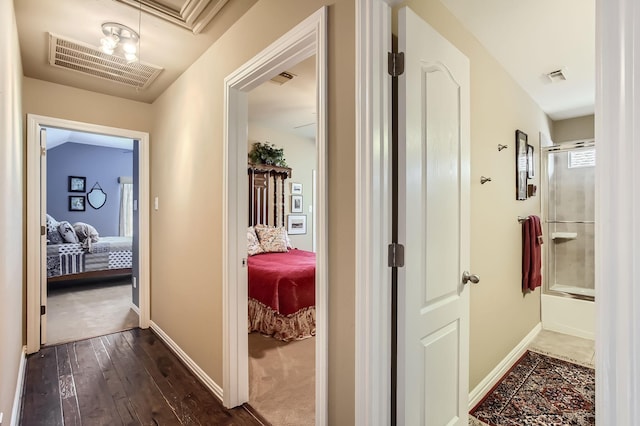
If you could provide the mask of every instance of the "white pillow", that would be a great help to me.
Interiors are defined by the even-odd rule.
[[[266,252],[288,252],[287,243],[287,233],[283,227],[276,228],[263,225],[256,225],[255,230],[263,250]]]
[[[61,221],[58,226],[58,230],[63,239],[67,243],[78,243],[79,240],[72,225],[67,221]]]
[[[265,253],[259,241],[254,228],[250,226],[247,230],[247,245],[248,255],[251,256],[262,253]]]
[[[89,238],[91,242],[96,243],[99,239],[99,234],[97,230],[91,225],[81,222],[77,222],[73,224],[73,228],[78,238],[79,242],[82,242]]]
[[[64,242],[64,241],[58,230],[59,222],[47,213],[46,218],[47,236],[47,240],[48,244],[60,244]]]

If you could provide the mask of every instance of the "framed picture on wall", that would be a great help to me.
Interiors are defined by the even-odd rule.
[[[291,183],[291,194],[301,195],[303,191],[303,187],[302,183]]]
[[[85,211],[86,207],[85,200],[85,196],[69,196],[69,211]]]
[[[302,213],[303,211],[303,196],[301,195],[292,195],[291,198],[291,212],[294,213]]]
[[[306,215],[288,215],[288,225],[287,230],[288,234],[292,235],[301,234],[306,234]]]
[[[73,176],[69,176],[68,179],[68,191],[71,192],[82,192],[82,193],[86,192],[86,177]]]

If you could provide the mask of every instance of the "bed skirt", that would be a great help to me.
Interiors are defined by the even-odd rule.
[[[315,313],[315,306],[306,307],[290,315],[284,315],[277,312],[255,299],[249,297],[248,302],[248,332],[256,331],[282,341],[300,340],[315,336],[316,332]]]

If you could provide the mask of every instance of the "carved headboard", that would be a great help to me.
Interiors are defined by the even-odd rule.
[[[249,190],[249,226],[260,224],[279,226],[285,226],[285,180],[291,177],[291,169],[269,165],[261,164],[248,164]]]

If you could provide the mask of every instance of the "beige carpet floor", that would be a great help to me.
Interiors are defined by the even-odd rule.
[[[47,345],[62,343],[99,336],[137,327],[139,322],[138,315],[131,308],[131,283],[130,279],[107,282],[86,282],[78,285],[61,287],[51,286],[48,291],[47,322]]]
[[[250,381],[249,404],[266,420],[274,426],[296,426],[315,425],[315,337],[286,343],[252,332],[249,336],[249,369]]]

